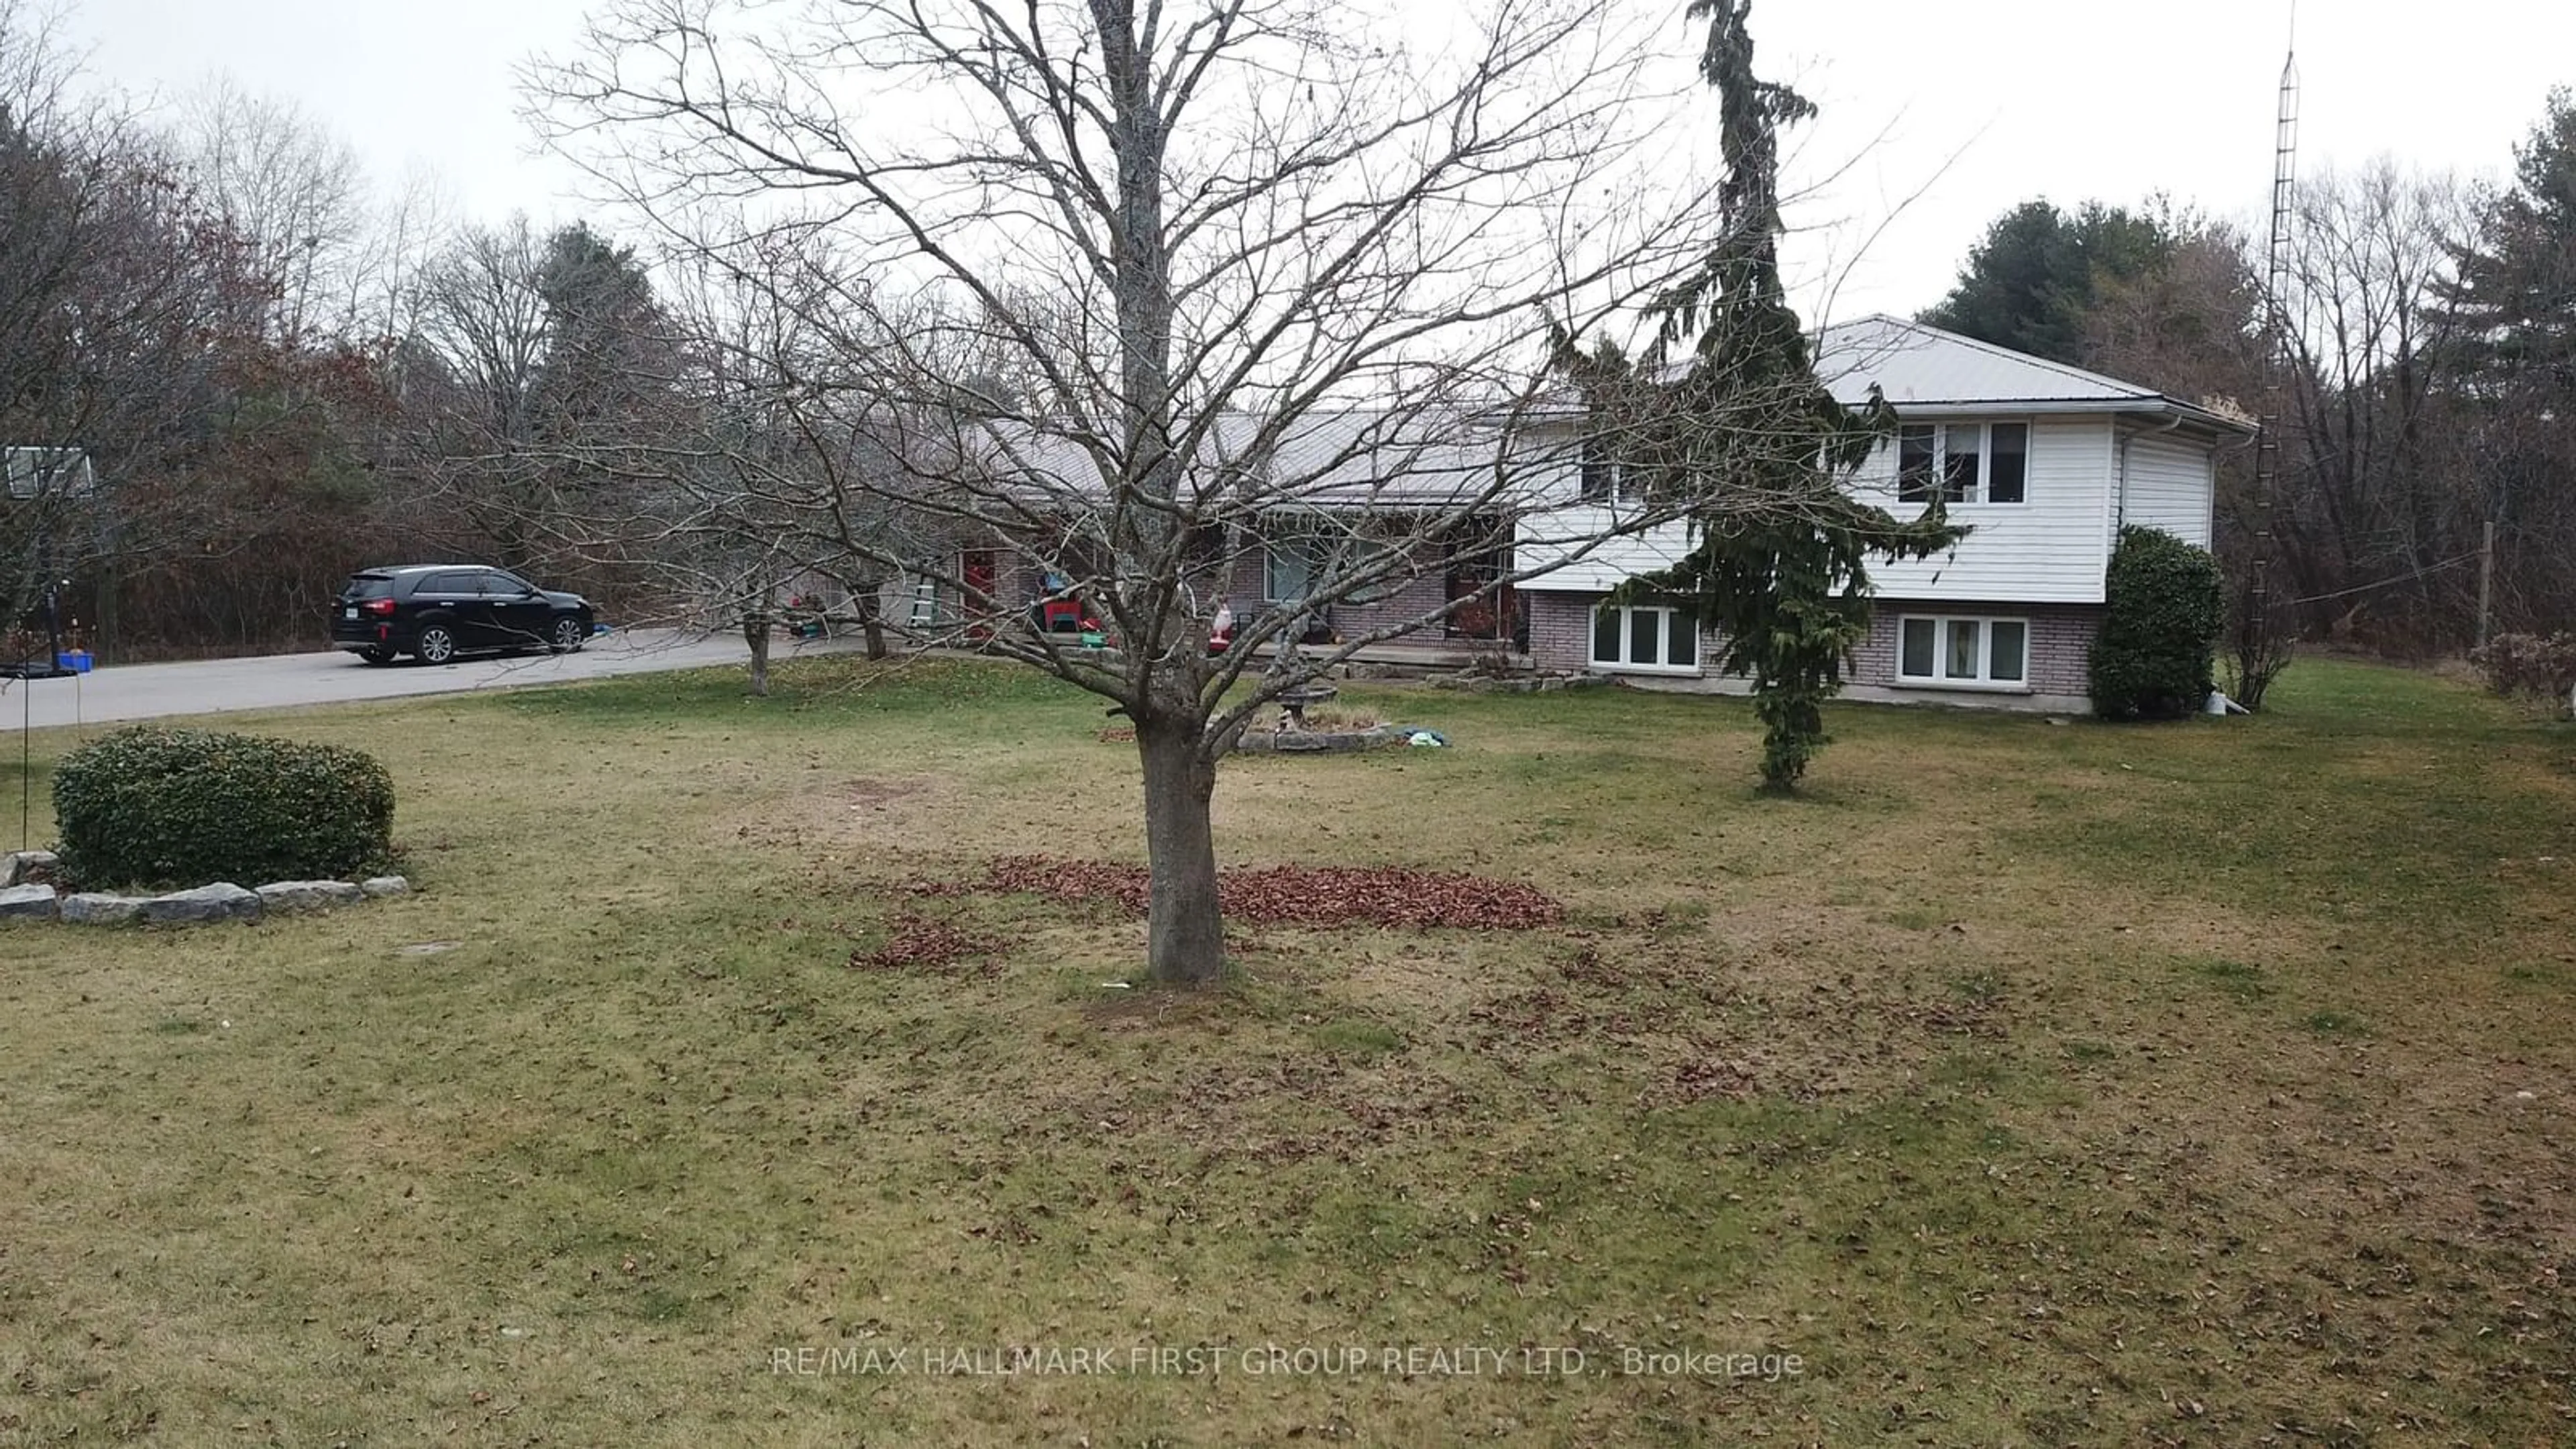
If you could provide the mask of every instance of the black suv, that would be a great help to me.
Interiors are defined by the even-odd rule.
[[[406,652],[429,664],[445,664],[465,652],[546,649],[562,652],[579,649],[592,635],[596,613],[580,595],[542,590],[506,570],[476,565],[417,565],[364,569],[348,578],[333,609],[332,647],[358,653],[368,664],[387,665]]]

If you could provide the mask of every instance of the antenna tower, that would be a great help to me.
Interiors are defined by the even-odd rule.
[[[2263,410],[2259,422],[2254,491],[2254,532],[2248,627],[2259,648],[2268,646],[2274,625],[2269,589],[2274,550],[2273,509],[2280,462],[2280,432],[2283,410],[2283,380],[2291,364],[2290,326],[2286,308],[2295,186],[2299,83],[2295,57],[2295,4],[2292,11],[2293,40],[2281,74],[2276,129],[2276,152],[2265,290],[2267,359]]]

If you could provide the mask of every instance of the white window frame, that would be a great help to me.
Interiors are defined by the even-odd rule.
[[[1933,432],[1932,489],[1944,495],[1947,506],[2016,508],[2028,504],[2031,487],[2031,460],[2036,430],[2029,419],[2004,418],[1980,421],[1900,423],[1895,449],[1895,492],[1900,502],[1925,502],[1929,499],[1910,499],[1905,496],[1904,457],[1905,433],[1928,428]],[[1994,460],[1994,429],[2002,425],[2023,427],[2023,459],[2022,498],[1995,503],[1989,499]],[[1976,480],[1958,497],[1947,497],[1950,436],[1953,430],[1976,430],[1978,466]]]
[[[1698,676],[1704,674],[1705,643],[1695,622],[1690,627],[1694,661],[1684,666],[1668,663],[1672,616],[1688,616],[1688,610],[1672,604],[1647,604],[1616,607],[1596,602],[1586,615],[1586,657],[1591,671],[1682,676]],[[1638,616],[1654,617],[1657,662],[1649,664],[1629,662]],[[1618,660],[1605,660],[1595,657],[1599,639],[1600,620],[1605,611],[1621,614]]]
[[[1598,506],[1640,502],[1646,496],[1644,473],[1629,466],[1599,439],[1587,438],[1582,442],[1578,464],[1578,501]]]
[[[2030,693],[2034,634],[2029,617],[1950,614],[1900,614],[1894,643],[1896,680],[1901,686]],[[1950,675],[1950,624],[1971,622],[1979,626],[1979,672],[1973,676]],[[2000,680],[1993,678],[1995,626],[2000,624],[2018,625],[2021,631],[2020,679]],[[1908,625],[1919,620],[1934,626],[1932,673],[1927,675],[1906,672],[1906,633]]]

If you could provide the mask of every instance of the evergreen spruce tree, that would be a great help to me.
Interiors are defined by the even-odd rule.
[[[2550,95],[2545,116],[2516,151],[2515,184],[2488,200],[2470,236],[2453,248],[2456,278],[2437,290],[2465,414],[2461,425],[2476,458],[2475,507],[2509,540],[2499,582],[2502,597],[2563,601],[2563,541],[2576,535],[2576,506],[2570,503],[2565,480],[2576,475],[2576,93],[2562,88]]]
[[[2458,280],[2442,289],[2444,305],[2466,339],[2467,361],[2486,375],[2480,380],[2489,388],[2530,395],[2544,409],[2576,395],[2576,93],[2562,88],[2550,94],[2546,115],[2516,152],[2516,182],[2488,204],[2472,241],[2454,250]]]
[[[1589,402],[1599,442],[1658,496],[1692,499],[1692,549],[1677,565],[1625,585],[1612,602],[1673,597],[1723,635],[1722,669],[1751,675],[1756,713],[1765,728],[1762,780],[1773,790],[1791,789],[1826,742],[1821,705],[1841,689],[1845,662],[1868,628],[1869,557],[1920,558],[1950,546],[1965,532],[1943,517],[1937,498],[1917,520],[1905,521],[1853,498],[1844,485],[1894,427],[1894,414],[1874,388],[1866,409],[1847,408],[1816,378],[1804,326],[1786,299],[1779,269],[1778,132],[1815,114],[1805,97],[1754,75],[1749,0],[1692,0],[1687,14],[1711,23],[1700,72],[1721,98],[1723,239],[1694,278],[1661,300],[1658,336],[1634,362],[1606,343],[1586,355],[1567,345],[1563,362]]]

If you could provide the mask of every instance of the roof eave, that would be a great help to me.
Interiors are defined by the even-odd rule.
[[[2110,415],[2170,418],[2224,432],[2251,434],[2255,426],[2200,407],[2158,395],[2121,398],[2067,398],[2053,399],[2007,398],[1890,402],[1900,417],[1991,417],[2002,413],[2047,416]]]

